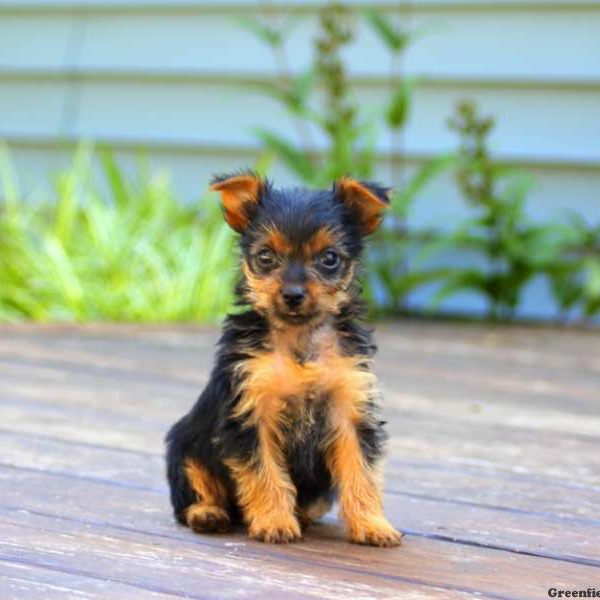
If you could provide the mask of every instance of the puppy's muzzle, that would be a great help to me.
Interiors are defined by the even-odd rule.
[[[281,294],[285,305],[288,309],[293,310],[300,308],[304,302],[307,294],[306,288],[301,285],[287,285],[283,287]]]

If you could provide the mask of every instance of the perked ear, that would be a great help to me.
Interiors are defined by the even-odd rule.
[[[382,219],[384,210],[388,208],[390,203],[389,196],[391,192],[391,188],[385,188],[373,183],[356,180],[348,177],[344,177],[335,183],[335,191],[338,196],[354,213],[357,217],[362,234],[367,235],[373,232],[379,225]]]
[[[258,204],[263,184],[259,176],[251,172],[236,173],[238,174],[220,176],[214,177],[211,183],[211,190],[220,192],[225,219],[232,229],[240,233],[244,231],[248,225],[251,211],[252,205]]]

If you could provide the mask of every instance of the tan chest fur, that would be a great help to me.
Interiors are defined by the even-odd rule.
[[[252,420],[271,420],[285,413],[310,414],[309,405],[317,401],[329,402],[337,408],[352,412],[360,410],[360,404],[374,384],[373,375],[360,364],[365,361],[360,357],[348,357],[341,352],[338,338],[334,329],[326,325],[318,329],[305,332],[296,328],[283,332],[274,332],[267,350],[257,353],[239,366],[243,373],[242,395],[236,414],[245,415]]]

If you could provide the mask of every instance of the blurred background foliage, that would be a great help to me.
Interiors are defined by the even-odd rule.
[[[218,203],[204,198],[191,205],[175,199],[166,175],[152,174],[141,165],[136,179],[127,180],[110,152],[102,151],[95,156],[92,147],[84,145],[78,151],[69,170],[58,175],[54,184],[54,197],[35,202],[22,200],[6,150],[0,152],[0,173],[5,201],[0,216],[0,320],[71,321],[211,321],[222,315],[231,305],[235,271],[232,259],[233,237],[222,219]],[[91,170],[94,157],[100,163],[103,186],[96,183]]]
[[[359,14],[334,1],[319,9],[319,32],[314,41],[313,60],[303,73],[294,76],[288,67],[285,42],[291,24],[272,18],[243,20],[240,24],[269,47],[280,72],[276,82],[257,84],[262,92],[277,101],[293,119],[295,137],[284,137],[265,127],[254,131],[264,150],[256,169],[267,174],[272,160],[280,160],[306,186],[325,187],[346,173],[365,179],[373,178],[377,159],[376,140],[388,136],[391,154],[390,179],[394,186],[390,214],[369,245],[363,276],[365,292],[375,315],[396,315],[410,313],[407,301],[411,293],[423,286],[437,286],[428,314],[435,314],[445,297],[467,290],[485,299],[490,319],[513,319],[527,284],[535,278],[545,278],[556,302],[556,320],[567,320],[574,314],[591,321],[600,313],[600,224],[591,224],[575,213],[558,222],[536,222],[527,216],[526,203],[533,181],[527,174],[496,162],[488,146],[494,120],[481,114],[472,101],[462,101],[447,123],[457,136],[456,151],[428,161],[408,176],[402,158],[403,134],[411,114],[412,97],[419,81],[401,74],[402,57],[424,32],[406,30],[373,10]],[[22,197],[7,148],[0,146],[0,319],[48,321],[215,321],[231,308],[236,269],[233,236],[222,221],[217,199],[208,193],[192,205],[176,199],[166,175],[153,173],[142,159],[135,177],[126,176],[110,151],[83,144],[77,152],[69,169],[55,177],[52,196],[34,201]],[[390,77],[386,100],[376,113],[362,108],[350,85],[343,49],[353,43],[358,18],[366,21],[390,55]],[[449,230],[411,226],[411,212],[427,184],[447,170],[453,171],[470,215]],[[324,156],[314,154],[314,136],[326,139]],[[443,257],[459,254],[468,258],[457,265],[444,265]],[[93,167],[99,165],[100,179]]]

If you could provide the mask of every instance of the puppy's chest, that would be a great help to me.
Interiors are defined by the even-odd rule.
[[[304,438],[322,422],[327,422],[330,411],[352,411],[355,404],[360,402],[369,383],[369,376],[362,365],[360,357],[347,355],[343,352],[335,331],[328,329],[322,329],[302,338],[298,332],[275,334],[262,351],[257,352],[240,365],[242,376],[240,392],[236,415],[248,415],[257,423],[262,422],[275,429],[285,425],[287,438]]]
[[[310,420],[315,406],[322,402],[335,386],[335,380],[352,367],[351,362],[341,354],[334,331],[315,332],[306,339],[297,339],[290,335],[276,337],[265,351],[253,359],[248,366],[254,384],[258,392],[280,400],[284,411],[299,418]]]
[[[288,448],[301,447],[307,444],[316,444],[317,440],[327,421],[328,400],[331,393],[331,378],[327,374],[328,369],[326,361],[321,357],[315,354],[310,357],[292,357],[296,364],[293,368],[287,371],[287,376],[293,378],[284,384],[280,382],[278,386],[280,390],[279,398],[282,421]]]

